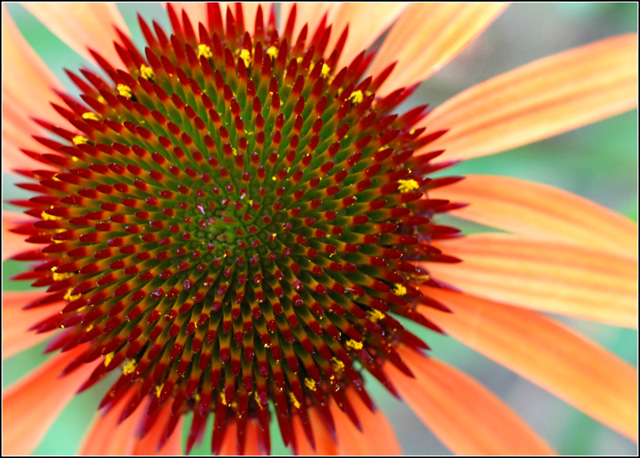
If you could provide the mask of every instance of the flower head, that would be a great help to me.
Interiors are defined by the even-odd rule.
[[[18,168],[34,198],[14,202],[33,218],[10,229],[33,245],[17,247],[13,259],[29,262],[29,269],[16,277],[46,289],[23,303],[24,308],[47,312],[30,327],[38,334],[55,332],[46,351],[62,350],[39,377],[42,381],[61,371],[70,394],[111,378],[110,388],[99,404],[106,414],[89,437],[103,437],[116,422],[133,423],[138,438],[159,447],[174,445],[183,416],[191,416],[186,451],[201,437],[209,416],[213,416],[212,452],[269,450],[274,418],[285,443],[300,452],[354,446],[360,440],[343,436],[355,427],[377,434],[389,430],[368,394],[363,374],[371,374],[393,393],[404,397],[455,452],[545,453],[549,447],[499,401],[461,373],[422,355],[429,347],[401,323],[411,321],[437,332],[447,331],[547,386],[618,430],[628,433],[631,411],[621,412],[635,371],[538,314],[505,306],[499,301],[627,325],[634,312],[629,305],[631,225],[615,215],[602,224],[584,228],[586,205],[596,216],[607,212],[554,190],[535,188],[562,208],[578,206],[573,218],[540,210],[551,241],[480,235],[457,241],[458,229],[437,224],[438,214],[458,210],[469,218],[510,230],[524,220],[494,207],[482,212],[482,199],[501,181],[431,176],[472,155],[485,154],[558,132],[629,108],[633,71],[626,62],[636,38],[624,36],[536,64],[561,87],[582,67],[596,68],[571,87],[555,92],[532,72],[515,72],[456,98],[429,114],[425,105],[400,114],[397,109],[419,83],[492,20],[500,6],[436,7],[385,5],[371,17],[380,32],[399,16],[379,54],[363,51],[374,38],[345,25],[364,5],[345,5],[329,16],[300,18],[297,6],[287,7],[278,28],[274,7],[189,5],[192,13],[167,5],[171,31],[138,17],[146,45],[137,48],[120,26],[116,31],[114,55],[88,51],[101,70],[66,71],[78,91],[73,95],[58,91],[57,121],[35,119],[46,134],[33,136],[38,145],[21,151],[45,167]],[[451,25],[455,44],[434,36],[434,53],[416,60],[402,33],[419,19],[439,23],[473,14],[473,26]],[[581,390],[568,389],[584,368],[580,359],[558,376],[555,365],[563,362],[540,335],[551,335],[573,356],[588,349],[622,377],[596,373]],[[466,402],[513,426],[505,434],[486,424],[487,441],[464,426],[457,430],[434,418],[458,419],[457,408]],[[530,300],[536,282],[500,289],[500,284],[543,270],[538,283],[557,287],[561,296],[542,301]],[[504,348],[504,335],[538,344],[542,359],[529,364],[517,350]],[[620,307],[612,313],[575,301],[592,289],[594,303],[606,297]],[[504,100],[503,84],[520,87],[521,103],[486,111]],[[620,398],[588,399],[601,383],[618,383]],[[611,254],[587,249],[581,238],[609,241]],[[521,213],[534,212],[522,192],[507,196]],[[621,283],[610,298],[592,285]],[[21,406],[19,390],[7,394],[9,406]],[[523,224],[537,236],[546,232],[534,224]],[[610,80],[599,95],[592,95],[606,76]],[[101,5],[89,8],[91,14],[114,9]],[[459,288],[497,302],[455,292]],[[89,439],[84,451],[100,451]],[[541,119],[554,114],[552,127]],[[396,452],[393,441],[384,450]],[[445,410],[435,402],[445,398]]]

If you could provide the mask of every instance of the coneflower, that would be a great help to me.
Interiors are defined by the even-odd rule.
[[[89,53],[105,74],[86,69],[66,73],[78,89],[78,97],[61,92],[52,106],[71,126],[63,127],[41,118],[35,121],[53,136],[34,136],[40,146],[22,151],[44,167],[15,170],[30,181],[17,185],[36,194],[31,199],[10,201],[34,218],[11,229],[34,246],[12,257],[29,263],[29,270],[14,277],[47,289],[24,305],[29,310],[51,310],[30,329],[39,334],[58,330],[45,350],[69,352],[60,368],[63,375],[81,374],[80,392],[118,371],[118,375],[99,407],[118,423],[136,414],[139,439],[151,432],[160,449],[186,414],[191,416],[186,452],[201,438],[208,416],[213,416],[212,453],[220,453],[226,442],[242,455],[248,440],[250,451],[270,452],[270,419],[275,418],[284,442],[296,451],[324,450],[318,434],[340,437],[335,415],[343,415],[360,429],[362,406],[375,411],[362,374],[368,371],[395,395],[414,398],[412,376],[438,393],[437,374],[463,385],[468,382],[423,355],[430,347],[400,323],[407,319],[437,332],[466,323],[456,288],[439,279],[491,297],[493,276],[477,284],[460,277],[479,268],[472,260],[491,252],[491,239],[447,244],[461,231],[437,223],[437,214],[466,207],[463,185],[447,199],[448,187],[462,177],[433,178],[431,174],[459,162],[444,155],[450,113],[442,112],[431,128],[426,104],[398,115],[397,108],[418,85],[389,90],[395,63],[389,63],[371,76],[367,73],[376,54],[363,51],[343,61],[349,28],[335,31],[325,15],[314,29],[297,26],[295,5],[278,31],[274,9],[258,8],[248,21],[240,4],[224,10],[212,2],[206,6],[206,22],[195,23],[186,12],[167,6],[172,32],[138,17],[146,43],[141,51],[121,29],[114,47],[123,65],[116,65],[93,50]],[[551,450],[522,424],[514,452],[544,453]],[[512,253],[525,258],[538,248],[514,242]],[[437,264],[455,264],[469,255],[468,269],[436,268]],[[626,311],[601,318],[625,325]],[[622,420],[611,424],[623,431]],[[455,150],[456,132],[449,137]]]

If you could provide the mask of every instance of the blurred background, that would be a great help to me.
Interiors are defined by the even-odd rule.
[[[477,40],[450,63],[421,86],[405,108],[427,103],[435,106],[474,84],[542,57],[577,46],[615,35],[637,31],[637,3],[572,3],[530,4],[511,5]],[[493,156],[468,161],[447,172],[459,175],[474,173],[511,176],[548,184],[579,194],[637,221],[637,110],[544,141]],[[433,349],[433,355],[450,363],[478,380],[507,403],[561,454],[637,454],[636,445],[541,389],[452,339],[420,329],[412,329],[423,337]],[[75,398],[49,431],[35,453],[46,455],[74,454],[88,425],[94,417],[99,400],[108,388],[108,383],[103,383],[94,389]],[[392,424],[405,454],[450,454],[447,450],[406,406],[386,392],[375,380],[370,379],[371,393]],[[27,40],[70,91],[74,90],[62,69],[92,66],[64,44],[18,4],[8,4],[8,10]],[[562,320],[588,337],[599,342],[633,365],[637,367],[637,332],[579,320]],[[3,361],[3,390],[45,359],[41,345]],[[144,43],[135,18],[138,11],[147,19],[155,19],[168,28],[169,22],[160,4],[127,4],[118,4],[137,45]],[[3,290],[29,289],[28,284],[13,282],[7,279],[25,267],[16,261],[5,261],[3,265]],[[16,178],[3,174],[3,202],[25,195],[14,186]],[[273,454],[290,454],[276,435],[272,433]],[[192,453],[209,454],[209,434]],[[480,228],[454,221],[469,233]],[[3,71],[12,70],[3,64]]]

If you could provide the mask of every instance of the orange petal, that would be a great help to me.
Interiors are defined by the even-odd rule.
[[[447,159],[464,159],[496,153],[556,135],[606,118],[634,108],[637,104],[637,79],[638,57],[637,35],[631,34],[609,39],[542,59],[474,86],[435,109],[423,122],[430,130],[451,129],[447,134],[427,146],[429,150],[446,149]]]
[[[373,414],[353,390],[347,391],[346,395],[352,406],[362,426],[362,432],[355,426],[346,414],[341,411],[334,402],[331,406],[331,412],[335,421],[337,440],[337,448],[338,454],[345,455],[403,455],[393,430],[385,415],[379,409]]]
[[[403,398],[420,418],[440,439],[453,453],[464,455],[543,455],[554,454],[553,450],[526,425],[523,420],[499,399],[472,378],[445,364],[432,358],[427,358],[410,349],[398,348],[399,352],[416,377],[411,379],[390,364],[385,366],[385,371]]]
[[[117,34],[114,27],[118,27],[123,33],[129,33],[126,25],[115,4],[111,3],[35,3],[25,2],[23,6],[64,42],[87,60],[94,61],[87,48],[90,48],[102,55],[106,60],[115,65],[121,62],[115,49],[113,41],[117,39]]]
[[[24,39],[15,25],[7,11],[5,10],[2,19],[2,36],[3,64],[12,69],[4,77],[2,82],[3,92],[3,99],[10,96],[14,102],[22,102],[20,108],[31,108],[30,113],[42,116],[41,110],[48,110],[47,114],[56,112],[49,105],[48,101],[53,94],[52,88],[61,90],[62,86],[53,74],[42,61]]]
[[[160,455],[166,456],[175,455],[182,455],[183,451],[181,443],[182,419],[178,420],[177,425],[168,439],[160,450],[156,449],[161,437],[164,433],[167,423],[171,415],[171,403],[167,402],[162,406],[158,417],[152,427],[142,440],[138,440],[135,445],[133,455],[147,455],[145,456]]]
[[[12,173],[14,169],[23,169],[56,170],[53,166],[32,159],[19,150],[22,149],[37,151],[41,151],[42,145],[33,139],[32,135],[48,136],[48,132],[32,121],[26,115],[33,115],[40,112],[32,111],[26,111],[21,105],[26,102],[15,97],[8,97],[4,96],[2,102],[3,113],[2,134],[3,143],[2,148],[2,171],[8,173]]]
[[[628,256],[637,256],[637,225],[614,212],[576,195],[548,186],[508,177],[472,175],[454,185],[430,191],[430,198],[443,198],[458,202],[468,202],[470,206],[455,211],[455,216],[532,238],[557,241],[588,247],[595,247]]]
[[[338,63],[338,68],[349,64],[357,55],[375,42],[382,34],[407,7],[406,3],[399,2],[389,3],[348,3],[340,3],[332,13],[332,29],[331,38],[327,49],[331,50],[337,43],[345,27],[349,26],[348,36],[342,53]]]
[[[218,456],[234,456],[238,455],[237,425],[236,422],[231,422],[227,425]],[[253,455],[255,456],[260,454],[258,440],[258,433],[257,428],[260,428],[256,421],[252,420],[248,420],[245,432],[245,442],[244,455]]]
[[[445,313],[421,307],[426,316],[458,340],[544,388],[601,422],[629,437],[637,440],[638,418],[637,373],[635,369],[606,350],[553,320],[534,312],[507,306],[472,296],[426,287],[422,287],[424,294],[445,304],[454,313]]]
[[[20,252],[36,248],[36,245],[29,243],[25,241],[26,237],[25,235],[17,234],[9,231],[9,229],[13,228],[20,222],[28,222],[31,218],[21,213],[3,210],[2,213],[2,259],[5,260]]]
[[[44,295],[42,291],[12,291],[8,292],[4,292],[2,297],[3,301],[2,340],[3,358],[7,358],[41,342],[47,338],[51,337],[51,333],[36,334],[35,332],[27,330],[34,324],[56,313],[56,307],[62,308],[62,303],[58,302],[27,310],[21,309],[27,304],[38,299]]]
[[[52,88],[63,89],[59,82],[24,39],[11,19],[9,14],[5,9],[2,19],[2,45],[3,53],[2,60],[5,68],[11,68],[11,72],[6,72],[2,84],[2,94],[3,124],[2,128],[3,148],[3,171],[8,171],[13,168],[23,168],[31,166],[40,169],[47,169],[52,168],[28,158],[17,148],[36,148],[37,142],[30,137],[34,134],[43,134],[45,131],[29,119],[29,116],[37,116],[46,119],[57,119],[58,115],[48,102],[53,99]]]
[[[295,3],[296,7],[296,19],[293,31],[293,40],[296,41],[305,23],[308,27],[307,40],[310,40],[325,14],[328,14],[328,18],[331,18],[334,11],[340,5],[337,3],[320,3],[310,2],[290,3],[281,3],[280,22],[279,31],[284,31],[292,8]],[[332,28],[332,35],[341,33],[342,31],[337,32],[335,28]]]
[[[62,370],[75,358],[87,349],[83,345],[67,352],[55,355],[35,370],[3,392],[3,455],[22,455],[29,454],[34,450],[45,435],[47,430],[66,406],[80,386],[92,372],[98,362],[84,365],[65,377],[59,377]]]
[[[265,23],[268,21],[271,8],[271,2],[254,2],[250,3],[243,3],[243,15],[244,19],[245,29],[253,32],[258,8],[258,6],[262,6],[263,20]]]
[[[201,21],[205,26],[208,22],[207,7],[207,3],[191,2],[184,3],[178,2],[169,2],[180,16],[182,8],[186,11],[195,30],[197,31],[196,25]],[[258,6],[262,6],[263,18],[265,24],[268,20],[271,8],[271,2],[252,2],[250,3],[242,3],[244,24],[246,30],[253,32],[258,8]],[[218,2],[222,15],[223,22],[226,22],[226,10],[229,6],[235,17],[235,7],[233,3],[229,2]],[[167,3],[162,3],[165,8]]]
[[[247,422],[245,434],[246,438],[244,453],[246,455],[264,455],[259,448],[259,434],[262,429],[257,420],[254,419]]]
[[[508,4],[481,3],[477,4],[461,3],[415,3],[404,11],[389,33],[373,61],[370,73],[375,76],[393,62],[397,62],[391,77],[376,91],[383,95],[400,87],[406,87],[424,80],[441,68],[460,52],[489,26]]]
[[[122,407],[126,403],[122,403],[103,414],[99,412],[97,416],[85,437],[79,451],[79,455],[132,455],[137,441],[136,432],[140,421],[146,413],[144,408],[140,405],[126,420],[119,424],[117,423],[122,412]],[[132,391],[129,397],[137,395],[136,391]]]
[[[315,451],[311,446],[304,432],[301,421],[297,415],[292,418],[293,433],[296,437],[297,451],[298,455],[303,456],[316,456],[339,455],[338,447],[329,433],[322,420],[315,409],[309,409],[308,414],[312,427],[315,445]]]
[[[615,325],[637,328],[638,312],[637,261],[603,251],[544,241],[533,241],[506,234],[479,234],[453,241],[437,244],[443,251],[464,261],[458,264],[429,263],[426,267],[434,277],[456,286],[468,293],[511,305],[579,317]]]
[[[188,15],[191,23],[196,31],[198,23],[202,23],[205,27],[208,23],[207,14],[207,3],[203,2],[169,2],[179,16],[180,18],[182,9],[184,9]],[[221,9],[224,13],[223,7],[221,2]],[[167,3],[163,3],[163,6],[166,7]]]

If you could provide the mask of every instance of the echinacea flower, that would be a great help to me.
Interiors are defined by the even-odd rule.
[[[3,453],[29,454],[73,395],[105,380],[110,386],[83,443],[81,454],[179,453],[182,422],[187,417],[187,452],[209,426],[213,453],[268,453],[274,428],[296,453],[399,454],[392,427],[367,393],[366,372],[404,400],[453,452],[465,454],[548,454],[554,451],[497,397],[462,372],[428,355],[428,345],[405,327],[410,321],[446,333],[536,383],[616,431],[637,439],[637,370],[540,311],[628,327],[637,326],[637,226],[611,211],[563,191],[517,179],[491,176],[434,177],[434,173],[469,158],[495,153],[554,135],[634,108],[637,102],[637,35],[615,37],[543,59],[475,86],[429,112],[425,105],[397,114],[398,105],[492,22],[505,6],[493,4],[282,4],[277,21],[273,4],[168,4],[171,31],[139,19],[146,47],[135,47],[114,4],[36,4],[25,6],[64,41],[101,68],[66,72],[78,90],[66,94],[26,43],[7,14],[3,14],[3,53],[6,73],[3,85],[3,167],[28,180],[20,186],[36,196],[11,202],[25,213],[3,212],[3,256],[29,263],[18,279],[32,281],[33,292],[4,293],[3,348],[6,357],[48,338],[46,350],[57,354],[4,393]],[[462,236],[456,228],[437,223],[446,212],[511,233]],[[364,51],[390,27],[377,53]]]

